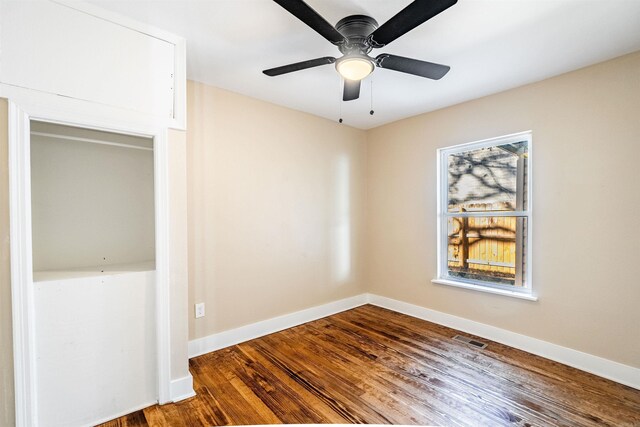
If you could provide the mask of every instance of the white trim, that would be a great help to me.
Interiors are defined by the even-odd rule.
[[[531,215],[531,211],[488,211],[478,212],[472,211],[461,213],[463,212],[446,212],[446,211],[441,213],[446,217],[457,218],[482,217],[516,217],[520,218],[527,217]]]
[[[62,5],[140,32],[168,42],[174,45],[174,72],[173,117],[167,117],[139,111],[120,106],[115,106],[78,98],[67,97],[43,91],[0,82],[0,97],[11,99],[25,109],[29,106],[51,110],[53,115],[56,111],[72,110],[78,102],[85,104],[85,109],[78,109],[77,113],[78,117],[93,116],[93,120],[97,122],[103,117],[119,117],[118,122],[122,124],[152,123],[180,130],[186,130],[186,96],[187,86],[186,63],[186,40],[182,38],[143,24],[137,24],[128,18],[101,9],[90,4],[71,0],[52,0]]]
[[[171,378],[170,369],[170,314],[168,246],[169,242],[168,161],[167,128],[155,120],[122,120],[122,112],[79,100],[57,97],[39,92],[18,91],[20,108],[14,99],[9,99],[9,118],[10,226],[13,322],[14,336],[14,359],[16,426],[38,426],[36,388],[35,334],[34,329],[32,253],[31,239],[30,140],[29,126],[30,120],[35,120],[154,138],[155,199],[156,207],[156,311],[158,403],[171,402],[170,387]]]
[[[499,143],[502,145],[514,143],[522,141],[524,138],[530,142],[532,131],[528,130],[511,134],[474,141],[441,148],[437,151],[445,151],[449,154],[457,153],[466,151],[470,149],[484,148],[493,146]]]
[[[363,305],[368,302],[367,294],[362,294],[288,314],[257,322],[252,324],[225,331],[190,341],[188,352],[189,358],[191,358],[227,347],[289,328]]]
[[[164,41],[169,43],[174,44],[183,39],[183,38],[167,31],[150,25],[90,3],[84,1],[72,0],[50,0],[53,2],[69,8],[115,24],[138,32]]]
[[[448,257],[447,236],[443,233],[441,224],[443,220],[440,213],[445,211],[446,202],[443,198],[441,180],[444,172],[442,166],[442,154],[440,150],[437,150],[436,154],[436,235],[436,274],[438,278],[443,277],[442,267],[448,264]],[[445,251],[441,250],[446,247]]]
[[[170,383],[171,379],[170,313],[169,258],[169,222],[170,214],[169,210],[168,157],[168,142],[167,129],[163,129],[154,136],[155,214],[156,266],[156,329],[158,392],[158,403],[163,404],[171,401]]]
[[[29,116],[10,100],[8,119],[9,188],[10,202],[10,244],[13,338],[14,377],[15,397],[15,421],[17,426],[32,426],[37,424],[37,418],[35,352],[35,336],[33,328],[34,310],[32,276],[31,200],[29,139],[30,124]]]
[[[640,368],[633,367],[538,339],[482,323],[381,296],[370,294],[368,298],[371,304],[472,334],[538,355],[563,364],[609,379],[640,390]]]
[[[430,281],[435,284],[445,285],[467,289],[494,294],[517,298],[533,301],[537,301],[538,300],[537,296],[527,292],[520,292],[494,287],[483,285],[478,285],[471,283],[466,283],[458,281],[442,279],[434,279]]]
[[[171,381],[170,390],[171,388],[171,402],[177,402],[195,396],[196,394],[193,388],[193,378],[191,374],[188,374],[187,376]]]
[[[180,130],[186,130],[186,39],[182,37],[145,23],[140,22],[128,17],[86,2],[74,0],[52,0],[53,2],[89,15],[164,41],[174,45],[174,62],[173,113],[172,117],[166,124],[168,127]]]
[[[119,133],[123,133],[135,136],[149,136],[153,130],[167,126],[167,120],[139,112],[97,103],[85,100],[66,97],[35,90],[0,83],[0,97],[6,98],[12,101],[22,109],[41,121],[59,124],[68,124],[69,120],[76,122],[75,126],[85,127],[110,132],[119,129]],[[81,125],[86,122],[91,125]]]
[[[179,38],[174,41],[174,55],[175,59],[174,82],[174,97],[173,120],[168,124],[170,128],[181,130],[186,130],[187,122],[187,81],[186,58],[186,39]]]

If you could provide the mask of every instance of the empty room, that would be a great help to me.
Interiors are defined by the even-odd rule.
[[[447,426],[640,426],[640,182],[640,0],[0,0],[0,427],[204,427],[221,425],[350,424]]]

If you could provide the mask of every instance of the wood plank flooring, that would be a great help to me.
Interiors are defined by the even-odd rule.
[[[151,407],[107,423],[102,426],[152,426],[193,427],[198,426],[297,423],[350,423],[464,426],[640,426],[640,391],[613,382],[491,341],[486,349],[479,350],[451,339],[458,331],[366,304],[361,307],[192,359],[190,365],[197,397],[174,404]]]

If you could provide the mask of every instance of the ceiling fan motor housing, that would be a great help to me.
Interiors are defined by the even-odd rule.
[[[354,54],[360,54],[365,55],[369,53],[373,47],[369,41],[369,35],[378,28],[378,24],[376,20],[366,15],[352,15],[339,20],[335,27],[345,38],[347,42],[338,45],[339,50],[345,55]]]

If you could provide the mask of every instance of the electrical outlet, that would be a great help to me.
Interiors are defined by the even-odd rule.
[[[195,304],[195,318],[200,318],[205,316],[205,303],[199,303]]]

